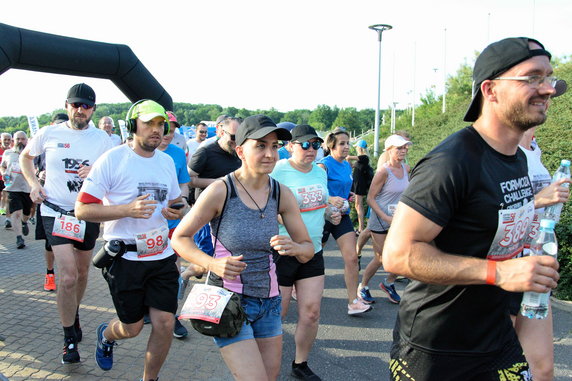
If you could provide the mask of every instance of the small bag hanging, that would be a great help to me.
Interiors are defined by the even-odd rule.
[[[195,284],[188,296],[181,311],[179,319],[190,319],[192,327],[201,334],[209,336],[224,338],[228,338],[236,336],[240,331],[245,320],[246,316],[241,304],[241,299],[239,295],[220,287],[207,284],[210,277],[210,270],[204,284]],[[226,205],[226,199],[219,219],[215,239],[215,249],[222,218]]]
[[[220,287],[206,284],[194,285],[185,302],[180,314],[180,319],[190,318],[192,327],[197,331],[204,335],[225,338],[234,337],[239,333],[246,318],[239,295]]]

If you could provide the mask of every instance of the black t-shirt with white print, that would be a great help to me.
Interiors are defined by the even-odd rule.
[[[528,175],[525,155],[519,149],[515,155],[509,156],[497,152],[485,142],[473,127],[469,126],[451,135],[420,161],[412,172],[410,185],[401,197],[401,201],[443,228],[434,241],[436,246],[443,252],[464,256],[502,260],[512,258],[520,251],[533,214],[533,192]],[[400,307],[397,326],[402,340],[421,350],[454,354],[489,354],[498,351],[509,341],[517,340],[509,318],[508,305],[508,293],[498,287],[486,285],[437,285],[412,281],[405,291]]]

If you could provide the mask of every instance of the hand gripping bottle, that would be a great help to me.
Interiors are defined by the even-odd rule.
[[[554,231],[555,221],[546,219],[542,219],[540,223],[540,230],[536,239],[531,243],[530,250],[530,255],[549,255],[556,258],[558,249],[556,237]],[[525,292],[521,304],[521,313],[522,315],[531,319],[543,319],[547,317],[550,291],[545,293]]]
[[[544,214],[544,218],[552,220],[558,224],[563,205],[562,203],[558,203],[550,206],[546,208]],[[555,182],[564,178],[570,178],[570,160],[562,160],[559,169],[555,173],[551,182]],[[568,187],[569,185],[568,183],[564,183],[563,186]]]

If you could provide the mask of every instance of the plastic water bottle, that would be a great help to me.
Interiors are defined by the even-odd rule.
[[[10,176],[7,172],[3,177],[3,179],[5,186],[10,186],[12,183],[12,176]]]
[[[540,230],[536,239],[531,243],[530,250],[530,255],[550,255],[556,259],[558,250],[557,241],[554,232],[555,221],[546,219],[542,219],[540,223]],[[531,319],[543,319],[547,317],[548,311],[548,304],[550,295],[550,291],[545,293],[525,292],[521,304],[521,313],[522,315]]]
[[[562,203],[558,203],[550,206],[546,208],[544,214],[544,218],[552,220],[558,224],[563,205]],[[554,174],[552,181],[553,182],[566,178],[570,178],[570,160],[562,160],[559,168]],[[562,186],[569,187],[569,183],[564,183]]]

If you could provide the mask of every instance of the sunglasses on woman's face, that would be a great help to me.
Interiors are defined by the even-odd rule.
[[[307,142],[294,142],[295,144],[299,144],[303,150],[308,150],[311,146],[314,150],[318,150],[320,148],[321,144],[321,142],[317,141],[311,142],[305,141]]]

